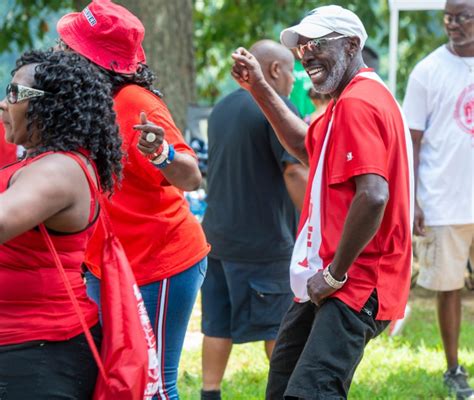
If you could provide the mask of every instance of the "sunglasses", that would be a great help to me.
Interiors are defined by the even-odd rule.
[[[446,24],[450,24],[454,22],[460,25],[462,25],[466,23],[470,20],[474,18],[474,14],[467,14],[465,13],[453,15],[454,14],[445,13],[443,19],[444,23]]]
[[[307,51],[313,52],[317,51],[319,52],[327,49],[330,41],[336,40],[347,37],[349,37],[345,35],[341,35],[339,36],[326,38],[314,39],[310,40],[305,44],[301,44],[295,47],[295,52],[298,58],[301,60],[306,52]]]
[[[14,83],[10,83],[6,89],[6,96],[8,103],[13,104],[26,100],[31,98],[44,96],[47,92],[37,89],[32,88]]]

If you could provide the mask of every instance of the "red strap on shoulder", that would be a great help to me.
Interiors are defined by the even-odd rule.
[[[113,231],[111,222],[107,212],[105,208],[103,195],[100,191],[100,183],[98,179],[98,187],[95,185],[83,160],[74,153],[62,153],[67,155],[76,160],[81,167],[84,171],[88,180],[89,180],[90,186],[94,189],[96,197],[98,201],[101,208],[100,218],[104,226],[105,237],[111,236]],[[93,165],[93,166],[95,170],[95,166]]]
[[[109,382],[105,370],[105,369],[96,346],[86,322],[84,315],[79,305],[58,254],[44,224],[40,224],[39,228],[46,243],[52,255],[57,268],[58,268],[60,275],[72,304],[81,324],[88,343],[98,367],[100,373],[105,382]],[[104,230],[106,237],[112,236],[112,226],[108,215],[104,206],[104,201],[98,187],[95,184],[90,175],[86,165],[80,157],[73,153],[65,152],[60,152],[74,159],[80,166],[83,170],[87,178],[91,188],[99,202],[101,208],[99,218],[102,222],[104,226]]]
[[[60,151],[55,152],[53,151],[47,151],[29,159],[27,158],[25,161],[25,166],[30,164],[34,161],[36,161],[48,155],[57,153],[62,154],[71,158],[75,160],[79,165],[83,171],[88,181],[91,195],[89,219],[89,224],[94,218],[96,208],[95,203],[95,199],[97,198],[101,207],[100,194],[101,190],[100,181],[98,174],[97,169],[94,163],[91,163],[97,178],[97,183],[93,180],[86,165],[82,159],[76,154],[72,152]],[[84,151],[78,151],[80,154],[87,158],[88,154]]]
[[[60,153],[73,159],[77,162],[83,171],[87,179],[89,184],[91,197],[90,203],[89,224],[93,220],[95,215],[96,207],[95,199],[99,199],[100,193],[100,181],[96,167],[94,163],[91,164],[94,170],[95,175],[97,179],[97,183],[93,180],[86,165],[82,159],[76,154],[72,152],[60,152]],[[87,155],[80,152],[85,158]]]
[[[92,337],[89,327],[88,327],[83,313],[73,292],[72,288],[60,259],[44,224],[40,224],[39,228],[47,245],[53,256],[56,265],[59,271],[62,280],[66,288],[69,297],[72,303],[76,313],[79,319],[88,343],[91,349],[94,358],[98,366],[99,371],[104,381],[108,381],[104,366],[95,343]]]

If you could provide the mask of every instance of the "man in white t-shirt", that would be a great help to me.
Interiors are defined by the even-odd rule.
[[[417,200],[415,208],[414,234],[420,236],[417,247],[420,266],[419,285],[438,292],[438,318],[446,356],[448,369],[444,375],[444,383],[461,398],[474,398],[474,392],[468,385],[466,371],[458,364],[458,344],[461,316],[461,290],[464,285],[464,276],[468,259],[474,260],[474,77],[474,2],[470,0],[447,0],[443,21],[450,41],[437,49],[416,65],[409,80],[403,108],[411,130],[414,147],[414,161],[417,184]]]

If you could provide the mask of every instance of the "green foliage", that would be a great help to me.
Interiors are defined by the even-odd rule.
[[[36,39],[43,39],[48,32],[56,27],[51,27],[49,22],[50,12],[58,11],[66,7],[72,7],[71,0],[9,0],[0,8],[3,16],[0,20],[0,53],[7,51],[21,50],[33,47]]]
[[[281,29],[296,23],[310,10],[315,6],[315,1],[301,0],[195,0],[195,41],[199,97],[202,101],[213,104],[218,97],[229,74],[232,61],[229,55],[239,46],[249,47],[253,42],[265,38],[278,40]],[[402,98],[409,73],[416,62],[445,41],[440,12],[426,12],[402,12],[400,18],[399,46],[398,95]],[[365,24],[369,37],[368,44],[378,52],[382,60],[381,75],[385,76],[388,72],[389,11],[387,0],[350,1],[346,0],[322,0],[317,2],[318,6],[332,4],[336,4],[349,8],[357,14]]]
[[[239,46],[248,47],[257,40],[265,38],[276,39],[279,31],[284,25],[298,21],[301,17],[301,11],[310,9],[312,1],[304,0],[235,0],[231,1],[217,0],[198,0],[195,4],[195,42],[197,69],[199,74],[198,83],[199,97],[204,98],[213,103],[219,94],[219,85],[229,73],[231,62],[230,53]]]
[[[197,79],[198,97],[201,103],[213,104],[224,92],[229,91],[229,74],[232,61],[230,55],[239,46],[249,47],[255,41],[265,38],[277,40],[282,29],[298,22],[306,12],[312,9],[316,4],[313,0],[194,0],[195,48],[195,59],[198,75]],[[79,7],[85,4],[87,0],[8,0],[0,5],[0,48],[0,53],[21,50],[33,47],[50,32],[54,30],[52,14],[65,8]],[[402,12],[400,16],[398,80],[397,91],[399,98],[403,97],[408,76],[416,62],[445,41],[440,12],[430,11]],[[386,78],[388,67],[389,9],[387,0],[368,0],[360,1],[338,0],[320,0],[316,5],[338,4],[346,7],[357,13],[365,23],[369,36],[369,45],[379,52],[381,59],[381,75]]]
[[[404,93],[409,74],[417,62],[423,58],[429,53],[447,41],[442,22],[442,11],[414,11],[410,12],[400,12],[399,51],[399,55],[397,89],[397,93],[401,98]]]
[[[4,88],[11,78],[10,73],[20,52],[33,48],[47,48],[54,44],[56,36],[55,25],[60,16],[69,11],[71,0],[5,0],[0,2],[0,88]]]

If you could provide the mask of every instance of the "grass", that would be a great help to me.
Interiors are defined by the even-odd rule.
[[[436,321],[435,300],[432,294],[417,288],[411,295],[410,304],[413,310],[401,336],[390,338],[385,334],[369,343],[363,359],[355,375],[349,395],[349,399],[445,399],[450,397],[442,384],[442,374],[445,369],[445,359]],[[222,390],[223,400],[254,400],[264,398],[268,366],[262,342],[234,346],[224,380]],[[181,400],[199,400],[199,393],[201,386],[201,363],[200,346],[196,344],[184,350],[180,366],[179,387]],[[463,322],[460,343],[460,361],[474,377],[474,292],[465,292],[463,299]],[[198,335],[200,318],[199,307],[196,307],[190,326],[191,334]],[[474,378],[469,382],[474,386]]]

